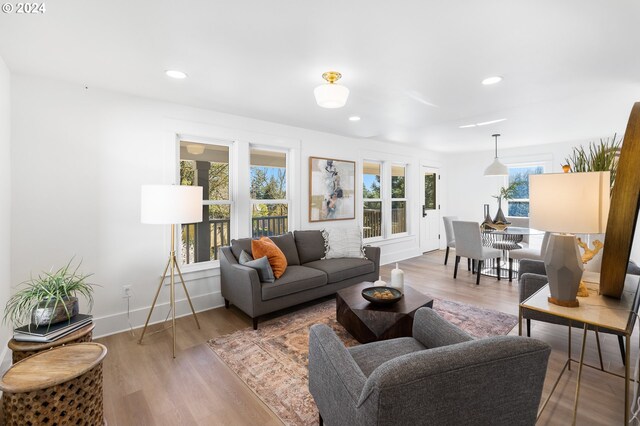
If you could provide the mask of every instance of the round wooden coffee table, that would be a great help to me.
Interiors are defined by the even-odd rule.
[[[413,319],[416,311],[422,307],[433,307],[433,298],[423,294],[405,285],[403,298],[391,305],[375,305],[364,299],[361,294],[362,290],[374,284],[370,282],[363,282],[338,291],[336,295],[336,317],[338,322],[355,338],[361,343],[366,343],[400,337],[410,337],[412,333]]]

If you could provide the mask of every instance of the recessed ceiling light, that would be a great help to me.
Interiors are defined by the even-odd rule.
[[[356,122],[356,121],[360,121],[361,119],[361,117],[357,116],[350,116],[349,119],[349,121]]]
[[[477,126],[482,126],[496,123],[504,121],[506,121],[506,118],[503,118],[499,119],[490,121],[477,123]]]
[[[503,80],[503,77],[499,76],[490,76],[492,77],[485,78],[482,82],[483,85],[490,85],[498,83]]]
[[[187,76],[187,74],[181,71],[175,70],[166,70],[165,73],[168,76],[172,78],[179,79],[185,79]]]

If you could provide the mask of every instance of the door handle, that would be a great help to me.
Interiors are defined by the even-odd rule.
[[[426,205],[423,205],[422,208],[422,216],[425,217],[427,216],[427,209]]]

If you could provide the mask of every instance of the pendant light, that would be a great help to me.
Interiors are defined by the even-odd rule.
[[[495,138],[495,158],[493,162],[485,169],[484,176],[508,176],[508,170],[507,166],[500,162],[498,158],[497,144],[497,140],[500,134],[494,134],[491,136]]]
[[[349,94],[349,89],[344,86],[335,83],[341,78],[341,73],[334,71],[329,71],[322,74],[323,79],[324,79],[328,82],[316,87],[314,90],[316,101],[319,106],[325,108],[340,108],[345,105]]]

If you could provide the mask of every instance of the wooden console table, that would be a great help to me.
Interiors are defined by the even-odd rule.
[[[527,309],[541,312],[574,321],[584,323],[584,330],[581,349],[580,360],[574,360],[571,356],[571,341],[569,337],[568,356],[564,366],[538,414],[538,418],[546,406],[566,369],[570,367],[570,363],[574,362],[579,364],[573,415],[573,422],[575,426],[579,398],[581,374],[584,365],[590,366],[584,363],[585,346],[588,326],[593,326],[596,332],[599,327],[618,331],[624,335],[626,341],[625,364],[625,372],[624,376],[605,370],[603,366],[593,368],[625,379],[625,403],[624,424],[628,424],[630,407],[629,387],[630,371],[630,340],[635,319],[634,306],[636,306],[636,300],[640,295],[638,291],[639,279],[637,275],[626,275],[624,289],[620,300],[598,294],[599,282],[599,274],[588,274],[587,287],[590,293],[588,298],[579,298],[580,307],[564,307],[549,303],[547,299],[550,292],[547,284],[519,305],[519,335],[522,335],[522,310]],[[572,330],[569,325],[569,336]]]

